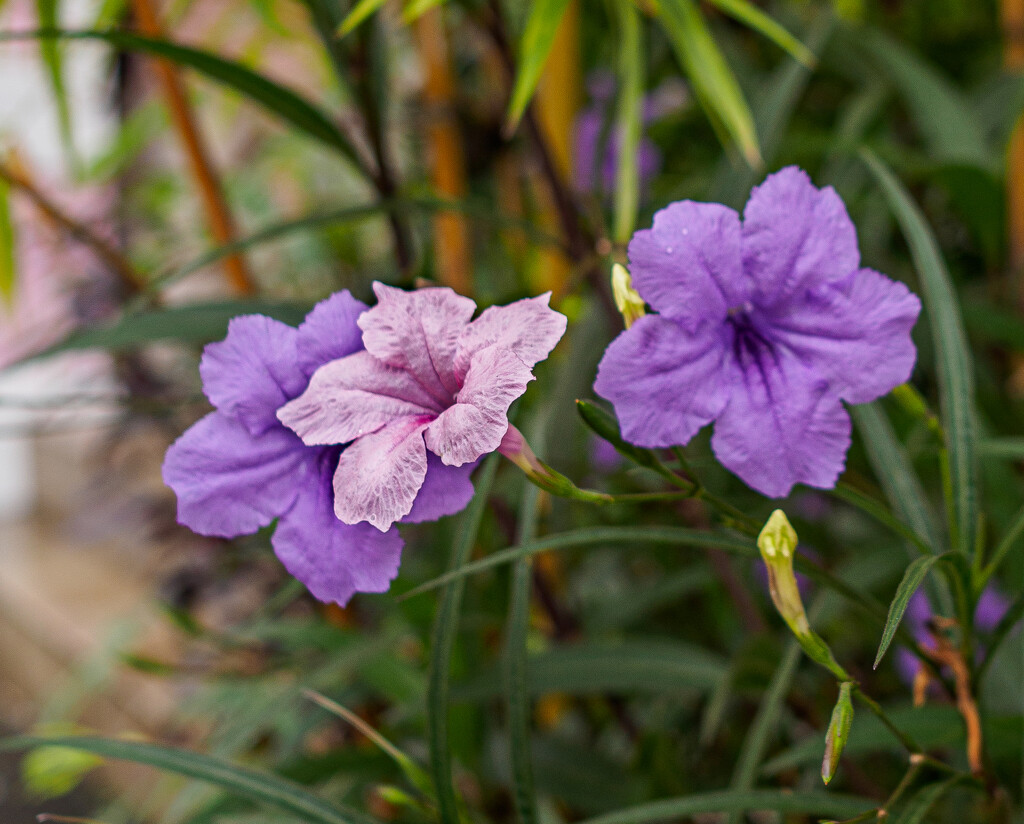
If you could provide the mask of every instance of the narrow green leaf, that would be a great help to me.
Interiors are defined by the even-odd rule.
[[[214,54],[175,43],[166,39],[151,38],[124,31],[60,30],[43,29],[30,32],[7,32],[0,34],[0,42],[34,39],[49,40],[93,40],[104,41],[120,50],[141,52],[166,59],[194,70],[240,93],[290,125],[330,146],[348,158],[358,170],[362,168],[355,150],[327,114],[292,90],[274,82],[236,62],[226,60]]]
[[[797,38],[771,17],[747,0],[710,0],[714,5],[733,18],[761,34],[789,53],[792,57],[809,68],[813,68],[817,61],[815,54]]]
[[[644,61],[645,55],[641,41],[642,30],[639,12],[631,0],[617,0],[615,7],[618,23],[618,100],[614,132],[620,142],[616,172],[613,229],[613,239],[619,243],[627,243],[635,228],[639,203],[639,149],[643,121]]]
[[[694,0],[661,0],[659,7],[660,18],[683,69],[690,81],[697,97],[713,122],[720,124],[740,148],[749,165],[759,167],[762,161],[752,115],[736,79],[716,44]]]
[[[964,776],[956,775],[939,782],[925,786],[912,797],[893,824],[921,824],[925,821],[925,817],[934,805],[939,802],[944,795],[958,784],[964,781]]]
[[[506,549],[473,562],[454,566],[452,570],[409,591],[404,597],[410,597],[491,568],[545,551],[570,547],[603,544],[623,546],[642,543],[710,548],[749,558],[757,557],[757,551],[750,541],[736,538],[719,533],[695,530],[681,527],[597,527],[549,535],[527,544]]]
[[[977,460],[976,450],[977,428],[975,408],[973,366],[955,291],[936,241],[920,211],[896,177],[876,156],[866,151],[862,154],[883,191],[905,235],[919,276],[936,352],[943,424],[948,444],[950,473],[954,500],[950,515],[951,533],[956,537],[955,548],[966,554],[973,552],[978,519]]]
[[[558,28],[569,4],[569,0],[532,0],[521,43],[518,70],[511,97],[506,122],[506,133],[512,133],[518,125],[538,85],[542,71],[551,51]]]
[[[922,485],[903,446],[896,437],[890,423],[877,403],[852,406],[851,414],[864,443],[869,462],[896,514],[917,539],[912,541],[915,547],[934,554],[942,547],[942,537]]]
[[[66,150],[71,158],[75,158],[70,106],[64,80],[64,71],[62,53],[58,43],[53,40],[41,40],[40,45],[41,56],[48,76],[57,112],[60,135]],[[36,8],[40,27],[46,29],[56,29],[59,25],[59,0],[36,0]]]
[[[1024,460],[1024,437],[1010,437],[992,437],[982,440],[979,445],[979,450],[982,457],[996,458],[1014,461]]]
[[[142,742],[101,738],[89,736],[61,736],[55,737],[21,736],[0,741],[0,751],[14,751],[39,746],[58,746],[96,754],[102,757],[135,762],[215,785],[241,798],[270,805],[314,824],[352,824],[352,819],[341,810],[309,792],[305,787],[264,771],[259,771],[206,755]]]
[[[428,11],[444,4],[447,0],[410,0],[405,6],[402,13],[402,19],[405,24],[410,24]]]
[[[95,348],[114,350],[129,350],[160,340],[175,340],[183,343],[200,344],[221,339],[225,336],[229,321],[238,315],[251,314],[263,314],[293,325],[300,324],[311,307],[307,304],[277,303],[257,300],[235,300],[202,304],[193,304],[128,313],[109,325],[77,330],[36,357],[46,357],[63,352]]]
[[[905,101],[915,124],[933,155],[940,160],[989,168],[993,166],[994,155],[988,150],[980,125],[980,119],[967,98],[947,79],[938,73],[932,65],[918,56],[903,43],[876,30],[866,28],[857,30],[857,39],[896,87]]]
[[[892,640],[912,597],[929,571],[944,556],[925,556],[917,559],[908,566],[892,600],[878,651],[873,666],[876,670]]]
[[[622,438],[618,422],[612,414],[596,404],[577,398],[576,403],[578,413],[586,425],[597,435],[611,444],[619,453],[641,465],[650,468],[656,468],[660,463],[654,453],[649,450],[634,446]]]
[[[350,33],[380,9],[388,0],[359,0],[344,19],[338,27],[336,33],[337,37],[343,37]]]
[[[10,305],[13,301],[17,274],[15,250],[16,237],[9,204],[9,184],[4,180],[0,179],[0,296],[6,304]]]
[[[459,824],[459,805],[452,782],[452,768],[448,726],[449,710],[450,664],[458,628],[459,614],[464,587],[464,579],[456,574],[454,582],[447,586],[442,596],[434,626],[427,700],[428,736],[430,763],[442,824]],[[452,553],[451,570],[456,573],[465,566],[472,551],[497,469],[499,456],[495,453],[486,460],[477,482],[475,496],[462,517],[460,534]]]
[[[744,792],[722,791],[690,795],[651,802],[584,820],[581,824],[651,824],[709,813],[766,811],[846,818],[862,813],[875,806],[871,801],[857,797],[835,793],[811,792],[797,792],[777,790],[757,790]]]

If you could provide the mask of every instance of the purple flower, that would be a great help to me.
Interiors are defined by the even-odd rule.
[[[192,426],[168,449],[163,468],[164,481],[178,494],[178,521],[203,535],[231,537],[252,533],[278,519],[272,543],[276,553],[289,572],[304,583],[318,599],[345,604],[354,592],[381,592],[387,590],[398,569],[403,541],[394,526],[383,533],[366,524],[345,524],[335,518],[332,479],[344,447],[309,447],[277,420],[277,409],[303,392],[317,367],[363,349],[357,320],[367,307],[343,291],[317,305],[298,329],[258,314],[232,319],[225,341],[207,345],[200,366],[205,393],[216,410]],[[461,510],[473,495],[469,466],[454,468],[432,458],[413,506],[403,514],[405,523],[431,520]]]
[[[634,287],[657,313],[640,318],[609,346],[600,364],[594,390],[614,404],[626,440],[651,449],[687,443],[706,423],[716,422],[711,445],[719,461],[753,488],[770,497],[785,497],[796,482],[830,489],[843,468],[850,441],[850,419],[841,402],[865,404],[908,379],[917,355],[909,334],[920,311],[920,301],[903,285],[860,265],[855,230],[838,195],[830,188],[816,189],[805,172],[792,166],[772,175],[752,192],[742,217],[724,205],[681,201],[655,214],[653,229],[636,232],[628,248]]]
[[[278,410],[278,418],[310,445],[350,444],[341,455],[334,478],[334,512],[347,525],[366,521],[385,533],[412,510],[431,464],[462,468],[499,447],[509,428],[507,409],[525,390],[535,364],[546,357],[564,333],[567,318],[548,308],[549,294],[486,310],[474,321],[475,302],[443,287],[407,292],[375,282],[378,305],[358,318],[366,350],[335,360],[316,370],[305,393]]]

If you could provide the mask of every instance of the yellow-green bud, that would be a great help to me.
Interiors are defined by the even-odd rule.
[[[783,511],[777,509],[772,513],[758,537],[757,544],[768,571],[771,598],[781,616],[794,634],[804,650],[813,660],[827,668],[842,680],[848,680],[849,676],[837,662],[827,644],[811,629],[802,600],[794,570],[794,558],[798,540],[797,534]]]
[[[821,775],[824,782],[827,786],[835,775],[843,751],[847,743],[854,713],[851,694],[852,682],[842,682],[838,699],[833,711],[827,733]]]
[[[616,306],[623,317],[625,328],[629,328],[637,320],[646,314],[645,302],[632,286],[631,276],[626,268],[620,264],[615,263],[612,268],[612,283],[613,295]]]

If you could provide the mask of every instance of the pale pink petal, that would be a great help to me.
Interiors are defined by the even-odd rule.
[[[446,406],[459,387],[454,372],[454,357],[459,336],[470,320],[475,310],[475,304],[471,299],[460,296],[448,288],[429,288],[408,292],[375,281],[374,288],[379,303],[360,317],[358,323],[363,332],[363,341],[367,350],[380,360],[393,367],[408,370],[423,387],[438,401]]]
[[[436,415],[440,408],[406,371],[383,364],[368,352],[362,351],[329,363],[316,370],[305,393],[278,410],[278,419],[299,435],[307,445],[347,443],[372,432],[396,419],[409,416]]]
[[[427,472],[427,455],[422,434],[429,420],[421,417],[410,417],[396,420],[376,432],[359,438],[341,454],[334,478],[335,513],[342,522],[352,524],[367,521],[383,532],[410,512]]]
[[[530,367],[510,351],[498,346],[492,346],[477,352],[472,359],[456,404],[445,411],[426,429],[425,440],[428,448],[440,457],[445,464],[459,466],[497,449],[508,427],[507,413],[510,404],[524,393],[528,384],[533,378]]]
[[[484,348],[494,345],[510,350],[531,367],[548,356],[551,351],[565,333],[567,322],[566,316],[549,308],[551,292],[536,297],[521,300],[505,306],[490,307],[464,329],[459,339],[455,359],[455,371],[460,381],[464,378],[473,355]]]
[[[246,315],[230,320],[226,340],[206,345],[200,366],[205,394],[217,409],[242,423],[252,434],[257,435],[278,424],[275,414],[279,407],[302,391],[306,383],[306,376],[298,366],[296,348],[297,329],[262,315]]]

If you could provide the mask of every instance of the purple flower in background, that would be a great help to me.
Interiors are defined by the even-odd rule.
[[[988,586],[979,597],[974,616],[975,628],[984,632],[992,632],[1010,608],[1010,600],[993,586]],[[925,591],[918,589],[908,604],[903,621],[920,646],[928,648],[932,645],[931,636],[927,626],[932,614]],[[913,685],[920,665],[916,657],[907,649],[901,648],[896,652],[895,666],[900,677],[907,685]],[[979,657],[983,652],[983,647],[979,647],[978,652]]]
[[[344,447],[309,447],[277,420],[277,409],[303,392],[317,367],[363,349],[357,320],[367,307],[343,291],[318,304],[297,329],[259,314],[232,319],[225,341],[206,346],[200,367],[205,393],[216,410],[192,426],[168,449],[163,468],[164,481],[178,494],[178,521],[203,535],[231,537],[252,533],[278,519],[272,543],[279,560],[321,600],[345,604],[355,592],[385,592],[398,569],[403,542],[394,526],[383,533],[367,524],[344,524],[334,516],[332,479]],[[413,506],[404,513],[404,522],[432,520],[464,508],[473,494],[469,467],[449,467],[431,458]]]
[[[509,428],[507,412],[512,402],[524,393],[535,364],[546,357],[565,332],[566,318],[548,307],[549,294],[486,310],[473,322],[475,303],[447,288],[427,288],[410,293],[375,282],[378,305],[358,318],[366,350],[335,360],[316,370],[305,393],[277,411],[279,419],[310,445],[350,444],[341,455],[334,478],[334,510],[338,518],[349,525],[366,521],[385,532],[412,509],[433,461],[452,472],[499,448]]]
[[[860,265],[855,229],[833,188],[817,189],[804,171],[790,167],[770,176],[752,192],[742,217],[724,205],[681,201],[655,214],[653,229],[636,232],[628,248],[633,286],[657,313],[640,318],[609,346],[599,366],[595,390],[613,403],[627,441],[652,448],[686,444],[706,423],[716,422],[711,446],[721,463],[758,491],[770,497],[785,497],[797,481],[820,488],[832,488],[843,468],[850,441],[850,419],[841,402],[868,403],[908,379],[917,355],[909,333],[920,311],[920,301],[903,285]]]

